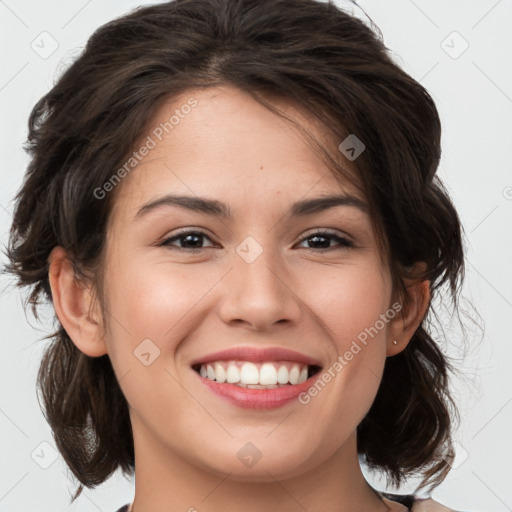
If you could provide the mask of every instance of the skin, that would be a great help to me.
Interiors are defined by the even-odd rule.
[[[404,349],[427,311],[429,295],[428,282],[408,282],[409,302],[306,406],[295,401],[274,410],[241,409],[209,392],[190,368],[192,359],[237,345],[286,347],[316,358],[327,368],[349,349],[359,333],[371,326],[396,302],[387,263],[382,261],[369,214],[353,206],[339,206],[301,218],[285,214],[294,201],[342,192],[366,200],[349,182],[342,186],[296,128],[241,91],[228,85],[187,93],[162,106],[152,126],[159,125],[192,96],[199,102],[115,190],[115,202],[109,222],[105,259],[104,304],[108,313],[104,319],[91,282],[75,280],[63,247],[55,247],[50,257],[50,280],[56,313],[78,349],[93,357],[108,354],[128,403],[134,436],[136,470],[134,511],[286,511],[330,512],[403,510],[402,506],[380,498],[365,481],[359,466],[356,448],[356,428],[373,403],[386,359]],[[170,192],[216,199],[229,205],[234,218],[222,219],[165,205],[135,219],[137,211],[146,203]],[[330,145],[334,143],[321,128],[285,101],[278,106]],[[317,248],[310,234],[316,228],[328,229],[352,241],[355,247],[340,246],[335,238],[325,238],[331,249]],[[158,244],[175,235],[180,227],[206,233],[190,245],[205,248],[193,254],[182,237],[163,247]],[[147,367],[133,355],[143,339],[150,339],[161,354]],[[248,235],[257,241],[263,252],[250,264],[235,251]],[[252,468],[242,464],[236,453],[250,441],[263,455]],[[355,174],[355,162],[344,161],[345,169]]]

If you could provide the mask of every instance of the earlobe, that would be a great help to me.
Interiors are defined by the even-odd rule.
[[[427,280],[406,280],[407,295],[401,304],[402,308],[399,313],[392,321],[389,329],[387,341],[387,356],[393,356],[405,349],[416,331],[421,324],[428,310],[431,296],[430,291],[430,282]]]
[[[59,246],[53,249],[49,256],[49,279],[55,311],[63,327],[73,342],[81,352],[92,357],[103,356],[107,351],[99,309],[93,298],[91,285],[81,280],[76,279],[71,262],[63,248]]]

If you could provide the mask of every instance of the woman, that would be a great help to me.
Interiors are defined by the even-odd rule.
[[[135,500],[119,510],[260,511],[267,510],[350,511],[447,510],[435,503],[377,493],[362,476],[358,457],[399,485],[408,474],[421,474],[421,488],[437,486],[449,470],[453,408],[448,390],[448,362],[425,328],[433,297],[446,286],[455,303],[463,275],[463,249],[458,215],[435,173],[440,159],[440,119],[428,92],[392,62],[382,42],[364,23],[330,4],[307,0],[182,0],[141,8],[96,30],[82,54],[32,110],[27,148],[33,158],[17,200],[9,247],[10,271],[18,276],[20,286],[32,286],[30,301],[51,300],[59,323],[43,359],[38,379],[45,413],[62,456],[81,484],[74,496],[105,481],[118,468],[135,475]]]

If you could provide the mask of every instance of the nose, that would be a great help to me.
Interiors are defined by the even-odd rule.
[[[243,325],[252,330],[268,330],[275,324],[298,323],[303,306],[298,287],[298,283],[292,274],[286,270],[283,262],[279,262],[270,252],[264,250],[255,261],[249,262],[237,255],[234,259],[234,267],[225,279],[220,310],[221,319],[227,324],[236,325]]]

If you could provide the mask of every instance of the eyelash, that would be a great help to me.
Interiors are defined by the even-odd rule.
[[[309,234],[301,239],[299,243],[316,236],[321,236],[335,240],[339,243],[338,247],[331,247],[315,249],[316,248],[305,248],[314,251],[323,251],[345,249],[353,248],[354,244],[346,238],[325,230],[319,230]],[[215,247],[188,248],[171,246],[171,243],[177,240],[184,238],[189,235],[197,235],[205,237],[211,241],[207,234],[198,230],[185,230],[162,241],[159,245],[160,247],[164,246],[169,248],[196,253],[207,249],[211,249]]]

